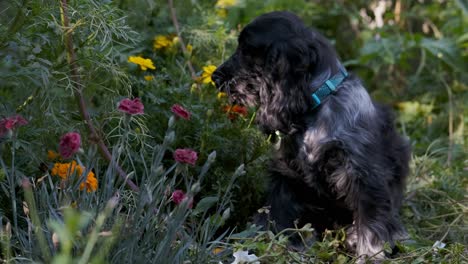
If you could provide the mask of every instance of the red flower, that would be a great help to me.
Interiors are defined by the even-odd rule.
[[[191,116],[190,112],[188,112],[185,108],[178,104],[174,104],[171,108],[171,111],[177,116],[186,120],[190,120],[190,116]]]
[[[198,158],[197,152],[196,152],[191,149],[176,149],[173,156],[176,161],[181,163],[185,163],[189,164],[194,165]]]
[[[79,134],[75,132],[71,132],[67,133],[61,137],[59,147],[59,151],[61,156],[66,159],[69,158],[75,153],[79,150],[81,143],[81,138]]]
[[[15,116],[8,117],[1,120],[0,121],[0,136],[2,136],[10,130],[12,130],[18,127],[26,125],[29,122],[22,117],[23,116],[17,115]]]
[[[136,98],[132,100],[128,98],[125,98],[119,102],[118,110],[125,113],[132,115],[144,114],[144,106],[139,98]]]
[[[178,205],[189,198],[187,196],[182,190],[175,190],[172,194],[172,196],[171,196],[174,203]],[[193,206],[193,198],[190,198],[188,206],[188,208],[192,208]]]

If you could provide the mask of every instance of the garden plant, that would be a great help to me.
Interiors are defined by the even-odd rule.
[[[345,230],[327,230],[321,239],[309,244],[314,228],[308,224],[278,233],[263,230],[251,223],[255,213],[268,211],[264,204],[268,181],[267,168],[272,146],[269,137],[262,134],[255,125],[255,109],[229,103],[226,95],[215,88],[211,75],[236,47],[238,35],[243,26],[259,15],[274,10],[290,10],[330,39],[348,71],[360,76],[374,99],[392,106],[396,113],[398,130],[412,141],[411,169],[401,215],[412,239],[401,242],[386,263],[468,263],[468,154],[468,89],[467,82],[468,32],[468,4],[461,0],[373,0],[369,1],[283,0],[13,0],[0,2],[0,262],[5,263],[355,263],[358,259],[344,248]],[[306,245],[300,249],[289,244],[288,235],[298,233]]]

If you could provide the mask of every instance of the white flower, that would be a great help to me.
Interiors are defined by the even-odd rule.
[[[234,262],[230,263],[233,264],[240,264],[249,263],[256,264],[260,264],[260,262],[258,260],[257,262],[258,258],[256,255],[252,254],[248,254],[248,251],[237,250],[233,255],[235,258]]]

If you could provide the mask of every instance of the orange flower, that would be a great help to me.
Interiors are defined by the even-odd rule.
[[[238,105],[234,105],[231,110],[231,112],[233,112],[243,116],[246,117],[248,113],[247,110],[247,108],[243,106]]]
[[[248,114],[247,108],[243,106],[237,105],[235,105],[231,106],[227,105],[223,107],[223,111],[227,113],[228,114],[228,118],[232,120],[233,119],[234,119],[238,116],[246,117]]]
[[[217,247],[213,249],[212,252],[212,253],[216,255],[224,251],[225,249],[221,247]]]
[[[60,158],[60,154],[59,154],[56,152],[52,150],[48,150],[47,155],[47,159],[50,160],[55,160],[59,158]]]
[[[96,178],[94,173],[91,170],[86,177],[86,180],[80,184],[80,190],[83,190],[85,187],[87,191],[88,192],[96,191],[98,186],[98,182]]]
[[[80,177],[86,169],[82,166],[77,164],[76,161],[74,161],[67,163],[55,163],[51,171],[51,176],[59,176],[63,180],[68,180],[69,176],[75,174]],[[80,184],[80,190],[86,188],[87,192],[96,191],[98,186],[98,182],[94,174],[91,170],[87,175],[85,181]]]
[[[58,176],[64,180],[68,178],[69,176],[70,175],[74,173],[76,168],[76,161],[73,161],[69,163],[55,163],[54,166],[51,171],[51,175],[54,176]],[[79,168],[79,172],[82,172],[82,170],[83,169]]]

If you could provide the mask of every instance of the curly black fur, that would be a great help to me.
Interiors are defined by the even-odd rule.
[[[340,63],[335,51],[326,39],[316,31],[306,27],[296,15],[288,12],[272,12],[258,17],[244,28],[238,39],[238,47],[234,54],[216,70],[212,77],[219,89],[227,92],[232,102],[257,107],[257,123],[264,132],[270,134],[279,131],[284,135],[280,142],[270,167],[271,175],[271,188],[268,203],[271,207],[270,216],[279,230],[293,226],[296,219],[300,224],[311,223],[318,233],[341,226],[348,228],[348,244],[353,245],[357,255],[383,257],[383,242],[393,243],[406,233],[399,216],[410,155],[410,144],[395,131],[393,115],[389,109],[372,101],[359,79],[351,74],[342,83],[336,93],[329,96],[319,107],[314,109],[311,94],[328,79],[339,71]]]

